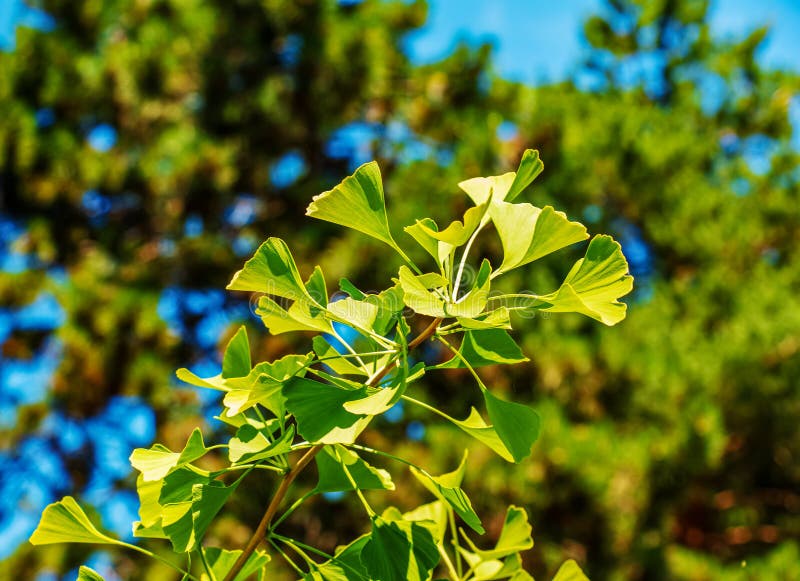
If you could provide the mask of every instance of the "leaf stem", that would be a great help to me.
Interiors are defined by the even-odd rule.
[[[467,258],[473,244],[479,233],[486,223],[481,220],[481,223],[472,234],[466,245],[462,254],[462,258],[459,267],[454,284],[452,299],[453,301],[457,301],[460,283]]]
[[[324,444],[315,444],[304,454],[298,462],[283,478],[275,494],[272,498],[258,526],[234,564],[225,577],[223,581],[233,581],[242,569],[249,558],[264,538],[271,522],[288,491],[289,487],[295,479],[324,447]],[[438,325],[442,322],[442,318],[435,318],[423,331],[408,344],[408,351],[415,348],[435,334]],[[368,384],[375,385],[391,370],[391,363],[384,366],[383,370],[372,378]]]

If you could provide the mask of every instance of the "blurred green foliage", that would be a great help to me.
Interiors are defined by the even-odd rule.
[[[584,32],[593,49],[577,81],[533,88],[505,81],[492,74],[491,49],[462,46],[436,65],[413,67],[402,52],[403,35],[425,21],[425,6],[419,2],[250,1],[142,0],[45,1],[59,27],[46,34],[20,29],[16,51],[0,54],[0,166],[3,212],[27,222],[26,248],[44,264],[64,264],[68,279],[54,288],[68,319],[58,332],[65,348],[48,405],[65,407],[74,417],[88,417],[114,394],[142,394],[154,405],[160,421],[160,441],[177,448],[187,437],[199,405],[169,384],[171,373],[194,357],[159,318],[155,307],[165,286],[220,287],[241,263],[233,248],[238,237],[282,236],[292,241],[296,258],[317,257],[332,281],[346,274],[367,289],[396,272],[371,242],[299,219],[309,199],[349,174],[351,160],[328,146],[338,130],[356,121],[369,125],[365,154],[381,163],[396,239],[409,246],[402,228],[419,215],[448,216],[465,208],[454,184],[462,177],[512,170],[525,147],[537,147],[547,167],[529,196],[538,207],[550,203],[642,250],[628,320],[610,330],[576,315],[531,319],[518,327],[530,365],[486,371],[493,386],[535,404],[543,416],[543,435],[532,462],[513,467],[472,446],[466,488],[489,533],[498,534],[504,507],[512,501],[529,509],[537,544],[525,563],[534,574],[551,573],[564,558],[577,558],[592,579],[637,580],[796,579],[800,534],[800,192],[797,151],[792,148],[788,109],[800,86],[797,75],[760,68],[753,56],[766,31],[726,44],[711,37],[703,0],[611,0],[604,14],[589,19]],[[338,506],[317,501],[312,512],[288,523],[296,537],[326,549],[355,536],[349,498]],[[435,442],[462,438],[446,428],[429,429],[425,445],[404,440],[401,425],[365,435],[368,443],[443,469],[458,462]],[[13,579],[32,579],[44,567],[66,571],[82,560],[87,549],[59,547],[34,552],[25,545],[1,567]],[[235,499],[213,534],[220,544],[242,545],[269,495],[267,491]],[[0,274],[2,304],[23,305],[38,287],[52,284],[43,273]],[[508,284],[540,293],[554,289],[574,255],[539,266],[531,278]],[[474,403],[463,393],[464,371],[453,370],[448,381],[430,387],[458,418]],[[259,202],[255,221],[235,229],[221,217],[243,191]],[[119,555],[116,565],[123,579],[169,579],[169,571]],[[278,188],[269,172],[290,151],[303,158],[303,170],[295,182]],[[21,409],[16,427],[2,436],[8,447],[34,429],[46,406]],[[102,122],[117,128],[118,142],[105,153],[89,146],[86,132]],[[87,190],[101,191],[113,204],[105,222],[90,219],[82,203]],[[260,333],[259,358],[278,356],[296,346]],[[399,481],[397,505],[424,502],[424,489]],[[13,337],[3,344],[3,354],[24,353],[30,337]],[[48,128],[37,127],[36,111],[50,107],[56,119]],[[200,236],[184,236],[186,220],[197,216],[204,226]]]

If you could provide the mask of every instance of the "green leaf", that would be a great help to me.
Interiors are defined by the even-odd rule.
[[[520,555],[516,553],[508,557],[504,560],[495,559],[489,560],[483,560],[477,555],[468,551],[462,547],[459,547],[459,551],[473,571],[473,575],[472,579],[475,581],[490,581],[509,578],[513,581],[533,581],[532,577],[522,569],[522,561]]]
[[[50,504],[44,509],[40,522],[30,538],[30,543],[37,546],[42,545],[61,543],[86,543],[122,545],[126,544],[99,531],[91,522],[88,517],[72,496],[66,496],[60,501]]]
[[[419,245],[439,263],[441,264],[442,260],[442,256],[439,250],[440,244],[438,239],[431,235],[431,232],[438,232],[438,227],[433,219],[425,218],[421,220],[417,220],[415,224],[405,227],[404,231],[410,235]]]
[[[560,249],[588,238],[587,230],[581,223],[569,221],[564,213],[555,211],[550,205],[540,209],[530,204],[512,204],[504,202],[495,202],[491,208],[490,213],[502,243],[504,254],[503,262],[493,276],[497,276],[503,273],[536,260]]]
[[[465,420],[458,420],[449,416],[443,415],[449,420],[471,436],[482,442],[507,461],[511,462],[515,462],[514,458],[498,435],[493,426],[487,424],[476,409],[472,407],[468,416]]]
[[[204,484],[194,484],[191,489],[191,495],[189,500],[181,502],[164,504],[162,512],[162,530],[171,542],[175,552],[191,552],[197,547],[214,518],[236,488],[236,484],[227,487],[215,479]]]
[[[540,430],[540,419],[538,413],[530,407],[518,403],[505,401],[495,396],[488,390],[483,391],[488,414],[494,426],[495,431],[516,463],[530,455],[532,446],[538,438]]]
[[[371,581],[368,573],[361,561],[361,553],[364,546],[370,539],[369,535],[363,535],[345,547],[338,547],[333,558],[318,566],[302,579],[305,581]]]
[[[84,566],[80,566],[78,576],[76,581],[105,581],[103,577],[98,573],[92,569],[88,567]]]
[[[315,458],[318,470],[319,478],[315,491],[320,493],[329,492],[341,492],[355,490],[344,469],[344,465],[359,490],[377,489],[394,490],[395,486],[390,475],[387,471],[372,466],[362,459],[353,451],[339,445],[334,446],[326,446]]]
[[[401,266],[399,270],[399,283],[403,291],[403,299],[406,305],[418,313],[434,317],[447,317],[442,296],[443,292],[436,294],[427,289],[442,289],[448,283],[441,276],[431,273],[421,276],[415,276],[406,266]]]
[[[468,209],[464,214],[463,221],[453,221],[443,232],[431,227],[429,221],[417,221],[416,226],[422,230],[429,238],[448,244],[453,248],[458,247],[466,243],[480,224],[488,208],[488,204],[484,203]]]
[[[138,448],[134,450],[130,456],[131,465],[142,474],[145,481],[161,480],[168,474],[176,469],[192,462],[206,454],[208,450],[204,444],[202,433],[199,428],[195,428],[188,440],[183,450],[179,453],[173,452],[158,443],[149,449]]]
[[[622,252],[621,246],[608,235],[599,235],[592,239],[587,249],[585,257],[576,262],[560,288],[553,293],[537,298],[544,306],[537,306],[540,310],[552,312],[579,312],[610,326],[614,325],[625,318],[627,306],[617,300],[633,289],[633,277],[628,274],[628,264]]]
[[[291,354],[272,362],[263,362],[256,365],[246,377],[227,380],[226,385],[230,388],[223,400],[223,404],[228,408],[227,415],[233,416],[246,410],[258,404],[269,410],[277,417],[283,417],[285,410],[285,401],[282,391],[283,385],[293,377],[304,374],[313,357],[311,354],[304,356]]]
[[[524,551],[533,547],[533,541],[531,537],[532,528],[528,521],[527,513],[524,509],[513,506],[509,506],[507,512],[502,531],[494,549],[488,550],[479,550],[469,538],[463,535],[473,552],[484,561],[498,559]]]
[[[308,442],[331,444],[351,444],[369,422],[372,417],[348,412],[343,406],[347,402],[362,399],[367,395],[366,388],[356,389],[344,389],[338,386],[327,384],[304,378],[295,378],[285,384],[283,388],[287,409],[296,418],[298,431]]]
[[[544,166],[540,158],[538,150],[526,149],[522,157],[513,182],[505,198],[509,202],[514,200],[543,170]]]
[[[238,429],[235,437],[229,440],[229,459],[233,464],[248,463],[263,460],[290,452],[294,436],[294,427],[290,426],[284,434],[274,441],[270,441],[265,434],[265,430],[260,430],[249,424],[245,424]]]
[[[491,266],[488,260],[484,258],[478,272],[472,289],[464,296],[460,298],[455,302],[449,301],[445,304],[444,309],[448,316],[464,318],[470,318],[479,316],[486,306],[488,301],[489,296],[491,272]]]
[[[574,560],[568,560],[561,566],[552,581],[589,581],[588,577],[583,572]]]
[[[225,350],[222,367],[222,377],[227,378],[247,376],[251,369],[251,361],[250,348],[246,328],[243,324],[229,342]]]
[[[537,150],[527,149],[523,154],[517,171],[504,174],[500,176],[482,177],[470,179],[459,183],[459,187],[467,193],[477,206],[490,199],[497,201],[513,201],[544,169]]]
[[[353,363],[353,357],[343,357],[323,336],[315,336],[313,339],[313,349],[319,359],[336,373],[342,375],[360,375],[365,376],[368,374],[362,369]]]
[[[341,291],[345,293],[354,299],[359,300],[364,300],[367,296],[362,292],[351,282],[346,278],[340,278],[339,284]]]
[[[236,273],[226,288],[232,290],[259,292],[282,297],[297,301],[312,300],[301,278],[294,260],[285,242],[279,238],[269,237],[257,250],[253,257],[247,261],[242,269]]]
[[[507,307],[502,306],[490,312],[482,315],[476,318],[471,318],[459,317],[458,321],[461,326],[466,329],[476,330],[493,329],[511,329],[510,318],[510,314]]]
[[[433,476],[422,470],[410,466],[411,473],[433,494],[438,498],[447,502],[469,527],[478,533],[482,535],[485,531],[478,516],[475,512],[468,497],[460,487],[465,471],[467,455],[466,450],[459,466],[455,471],[438,476]]]
[[[226,550],[215,547],[203,548],[207,561],[216,579],[222,580],[231,569],[242,552],[241,550]],[[264,567],[270,560],[269,554],[263,551],[257,550],[251,554],[241,571],[235,576],[234,581],[245,581]]]
[[[383,242],[397,250],[398,246],[391,235],[386,212],[381,174],[377,163],[373,161],[360,166],[352,175],[344,179],[339,185],[332,189],[314,197],[306,212],[308,216],[341,225],[362,232]]]
[[[331,303],[327,307],[330,313],[336,317],[336,320],[343,322],[367,334],[371,331],[376,319],[378,315],[378,306],[365,300],[359,301],[348,297]]]
[[[259,297],[255,314],[259,316],[271,335],[276,335],[288,332],[302,331],[331,332],[331,326],[329,320],[324,317],[324,311],[308,302],[304,301],[296,301],[286,309],[267,296]]]
[[[462,357],[474,368],[488,365],[501,364],[513,364],[528,361],[512,337],[504,329],[477,329],[465,332],[462,344],[458,350]],[[463,361],[458,357],[454,357],[449,360],[434,367],[438,369],[449,368],[462,368],[466,367]]]
[[[429,529],[436,543],[442,542],[446,533],[448,525],[448,514],[447,503],[440,500],[422,505],[410,511],[403,513],[402,517],[404,520],[417,522]]]
[[[465,191],[475,204],[476,207],[489,201],[503,201],[508,193],[514,181],[516,176],[515,172],[509,172],[500,176],[478,177],[463,181],[458,184],[461,189]]]
[[[403,520],[391,520],[376,515],[372,520],[372,532],[369,539],[361,551],[361,559],[371,579],[375,581],[426,581],[439,560],[439,553],[431,532],[419,523]]]
[[[304,284],[308,295],[310,296],[317,305],[326,305],[328,301],[328,295],[326,283],[320,266],[316,265],[309,278]]]

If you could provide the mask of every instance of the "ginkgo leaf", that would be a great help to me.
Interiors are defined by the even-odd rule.
[[[598,235],[592,239],[586,252],[585,257],[577,261],[558,290],[551,294],[537,297],[542,305],[535,308],[551,312],[579,312],[610,326],[614,325],[625,318],[627,306],[617,300],[631,291],[633,287],[633,277],[628,274],[629,268],[620,245],[608,235]]]
[[[438,498],[448,503],[469,527],[481,535],[485,532],[480,520],[473,508],[469,499],[460,486],[464,476],[466,465],[467,453],[466,450],[457,470],[438,476],[433,476],[422,470],[411,466],[410,469],[412,473],[428,490]]]
[[[502,264],[492,276],[497,276],[503,273],[536,260],[560,249],[588,238],[587,230],[581,223],[569,221],[564,212],[557,212],[550,206],[541,209],[529,204],[512,204],[504,202],[497,202],[492,205],[490,213],[503,246],[504,256]]]
[[[237,464],[254,462],[274,457],[281,454],[285,454],[291,451],[291,446],[294,436],[294,427],[290,426],[282,436],[272,442],[267,438],[264,432],[249,424],[245,424],[238,429],[235,436],[229,440],[229,458],[232,463]]]
[[[236,488],[236,484],[225,486],[221,482],[213,480],[209,482],[196,484],[192,486],[190,499],[186,501],[164,504],[162,512],[162,529],[171,542],[176,552],[190,552],[196,548],[216,515]]]
[[[528,406],[514,402],[507,402],[494,395],[487,389],[483,392],[488,414],[493,424],[494,429],[500,439],[513,458],[517,463],[530,455],[532,446],[538,438],[540,430],[540,419],[538,413]]]
[[[295,378],[284,385],[283,390],[288,411],[293,414],[297,422],[298,433],[310,442],[330,444],[340,443],[351,444],[369,422],[372,417],[350,413],[343,407],[344,403],[364,398],[367,394],[366,388],[356,389],[344,389],[335,385],[327,384],[304,378]]]
[[[353,451],[338,445],[333,446],[326,446],[315,458],[319,476],[318,485],[314,488],[318,492],[341,492],[354,490],[355,487],[361,490],[379,489],[394,490],[395,486],[389,473],[385,470],[373,467],[361,458]],[[351,482],[351,477],[356,486]]]
[[[455,248],[465,244],[478,227],[488,207],[488,203],[484,203],[468,209],[465,213],[462,221],[453,221],[445,230],[439,231],[435,228],[431,228],[426,221],[418,221],[416,225],[431,238],[446,243]]]
[[[583,572],[574,560],[569,560],[564,563],[561,566],[552,581],[589,581],[588,577]]]
[[[158,443],[149,449],[138,448],[134,450],[130,456],[131,465],[142,474],[145,481],[161,480],[169,473],[178,468],[194,461],[206,454],[208,450],[204,444],[202,433],[199,428],[195,428],[188,440],[184,448],[180,453],[173,452]]]
[[[465,329],[474,330],[497,329],[511,329],[510,318],[510,313],[507,307],[502,306],[478,317],[470,318],[459,317],[457,322]]]
[[[516,176],[515,172],[509,172],[502,175],[486,177],[478,177],[463,181],[458,184],[461,189],[465,191],[475,204],[477,206],[493,200],[504,200],[510,189],[514,181]]]
[[[322,336],[315,336],[312,341],[314,352],[321,361],[339,375],[360,375],[365,376],[369,374],[357,365],[352,362],[356,359],[349,357],[344,357]]]
[[[543,171],[544,165],[540,158],[538,150],[526,149],[522,157],[513,182],[505,196],[505,200],[511,202]]]
[[[256,365],[246,377],[231,379],[226,382],[229,390],[223,399],[223,403],[227,409],[226,415],[233,416],[246,410],[258,404],[268,409],[277,417],[282,417],[284,413],[284,398],[281,390],[286,381],[293,377],[304,374],[313,357],[312,353],[305,356],[291,354],[272,362],[263,362]]]
[[[90,568],[85,566],[81,566],[76,581],[105,581],[103,577],[98,573],[94,570]]]
[[[532,528],[528,521],[527,512],[523,509],[512,505],[508,507],[502,531],[494,549],[486,550],[478,549],[468,536],[463,535],[473,553],[477,555],[483,561],[498,559],[524,551],[533,547],[533,541],[531,537]]]
[[[306,215],[356,230],[382,241],[397,251],[398,247],[390,232],[386,211],[381,173],[377,163],[373,161],[360,166],[352,175],[344,179],[338,186],[314,197],[307,209]]]
[[[303,331],[330,332],[331,328],[330,321],[324,317],[324,311],[305,301],[296,301],[286,309],[268,296],[260,296],[255,313],[260,318],[270,334],[276,335],[288,332]]]
[[[442,262],[439,251],[439,240],[430,233],[434,232],[438,232],[438,227],[435,221],[430,218],[425,218],[417,220],[415,224],[405,227],[404,230],[407,233],[438,262]]]
[[[260,292],[297,301],[304,300],[313,301],[308,292],[301,278],[294,260],[288,247],[284,241],[278,238],[270,237],[258,248],[253,257],[249,259],[241,270],[236,273],[226,288],[232,290]]]
[[[459,183],[459,187],[467,193],[477,206],[489,200],[498,201],[512,201],[543,171],[543,164],[540,159],[538,151],[529,149],[524,152],[517,171],[508,173],[498,176],[472,178]]]
[[[407,267],[401,266],[399,272],[399,283],[403,291],[403,299],[406,305],[418,313],[434,317],[446,317],[445,302],[440,293],[432,292],[428,289],[440,289],[446,285],[446,280],[432,272],[422,276],[414,275]]]
[[[436,544],[430,531],[419,523],[403,520],[391,520],[385,517],[375,516],[372,520],[372,532],[361,552],[361,560],[373,581],[427,581],[430,573],[438,562],[440,557]]]
[[[86,543],[124,545],[126,544],[101,532],[95,527],[73,497],[67,495],[62,500],[47,506],[44,510],[39,523],[29,540],[32,545],[43,545],[61,543]]]
[[[361,561],[361,552],[364,546],[370,540],[370,535],[363,535],[344,547],[337,547],[333,558],[317,566],[304,577],[302,581],[371,581],[369,574]]]
[[[221,580],[231,570],[242,551],[240,550],[227,550],[215,547],[202,548],[204,552],[206,561],[210,567],[216,579]],[[235,577],[233,581],[245,581],[264,567],[270,560],[269,554],[264,551],[256,550],[250,555],[242,569]]]
[[[454,357],[434,367],[438,369],[447,368],[462,368],[466,367],[464,360],[474,368],[488,365],[501,364],[515,364],[528,361],[528,358],[524,356],[520,348],[505,329],[493,328],[487,329],[477,329],[465,331],[462,344],[458,350],[461,357]]]
[[[222,377],[225,378],[247,376],[251,369],[251,363],[250,348],[246,330],[246,326],[242,325],[226,346],[223,358],[222,371]]]

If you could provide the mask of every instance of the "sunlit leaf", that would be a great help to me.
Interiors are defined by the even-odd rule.
[[[527,513],[524,509],[514,506],[509,506],[507,511],[502,531],[494,549],[488,550],[479,550],[468,537],[464,536],[472,551],[484,561],[498,559],[524,551],[533,547],[533,541],[531,537],[532,528],[528,521]]]
[[[530,407],[518,403],[505,401],[495,396],[488,389],[483,392],[488,414],[492,422],[496,433],[512,456],[515,462],[519,462],[530,455],[532,446],[539,437],[540,425],[540,419],[538,413]]]
[[[224,353],[222,368],[222,378],[240,377],[248,375],[251,369],[251,363],[250,348],[246,328],[243,324],[229,342]]]
[[[315,489],[318,492],[336,492],[353,490],[354,487],[350,480],[351,477],[359,490],[379,489],[394,490],[395,486],[388,472],[372,466],[358,456],[355,452],[339,445],[324,447],[322,451],[315,456],[319,477],[318,483]],[[345,466],[350,477],[345,472]]]
[[[232,290],[259,292],[282,297],[296,301],[312,300],[301,278],[294,260],[285,242],[278,238],[271,237],[260,246],[252,258],[247,261],[242,269],[236,273],[226,288]]]
[[[462,343],[458,351],[462,357],[474,368],[488,365],[501,364],[513,364],[528,361],[512,337],[504,329],[477,329],[465,332]],[[466,367],[461,358],[455,356],[444,363],[434,366],[438,368],[462,368]]]
[[[302,579],[305,581],[371,581],[369,574],[361,561],[361,552],[364,546],[370,540],[370,535],[363,535],[345,547],[338,547],[333,558],[319,565]]]
[[[505,196],[505,200],[511,202],[543,171],[544,165],[540,158],[538,150],[526,149],[522,157],[513,182]]]
[[[538,151],[529,149],[524,152],[517,171],[497,176],[472,178],[459,183],[459,187],[467,193],[477,206],[489,200],[498,201],[512,201],[543,171],[543,164],[540,159]]]
[[[460,487],[465,472],[467,455],[466,451],[459,466],[455,471],[438,476],[433,476],[424,471],[410,466],[411,473],[434,495],[449,504],[468,526],[480,534],[485,532],[480,520],[474,510],[468,497]]]
[[[589,581],[588,577],[583,572],[574,560],[569,560],[564,563],[561,566],[552,581]]]
[[[372,580],[377,581],[427,581],[430,573],[439,561],[440,556],[431,532],[419,523],[403,520],[391,520],[376,515],[372,520],[372,532],[361,552],[361,560]]]
[[[377,163],[373,161],[360,166],[352,175],[346,178],[336,187],[314,197],[306,212],[309,216],[357,230],[384,242],[393,248],[398,248],[390,232],[386,211],[381,173]]]
[[[336,373],[342,375],[361,375],[366,376],[368,373],[353,363],[354,358],[350,357],[343,357],[323,336],[315,336],[313,339],[313,348],[319,360],[321,360]]]
[[[215,547],[202,548],[204,552],[206,560],[217,580],[222,580],[231,569],[242,552],[241,550],[227,550]],[[270,560],[269,554],[264,551],[256,550],[250,555],[242,569],[235,577],[233,581],[245,581],[264,567]]]
[[[123,545],[125,544],[99,531],[91,522],[88,517],[72,496],[66,496],[62,500],[47,506],[44,510],[39,523],[30,538],[30,543],[34,545],[43,545],[61,543],[86,543]]]
[[[213,480],[209,482],[192,486],[190,499],[182,502],[164,504],[162,512],[162,530],[171,542],[176,552],[189,552],[195,549],[216,515],[236,488],[236,485],[226,486],[220,482]]]
[[[161,480],[169,473],[177,468],[195,461],[206,454],[208,450],[204,444],[202,433],[199,428],[195,428],[188,440],[184,448],[180,453],[173,452],[158,443],[149,449],[140,448],[133,451],[130,457],[131,465],[142,474],[145,481]]]
[[[584,226],[577,222],[570,222],[563,212],[557,212],[550,206],[540,209],[530,204],[511,204],[504,202],[497,202],[492,205],[490,213],[502,243],[504,254],[503,262],[496,272],[495,276],[531,262],[567,246],[586,239],[588,235]]]
[[[428,289],[441,289],[448,283],[440,276],[430,272],[428,276],[415,276],[407,267],[401,266],[399,272],[399,282],[404,294],[403,299],[406,305],[418,313],[434,317],[446,317],[445,302],[443,298],[444,292],[432,292]]]
[[[578,312],[609,325],[614,325],[625,318],[627,306],[617,300],[633,289],[633,277],[628,274],[628,264],[622,252],[620,245],[609,236],[599,235],[592,239],[584,257],[577,262],[570,271],[560,289],[548,295],[537,297],[544,306],[535,307],[543,311],[558,312]]]
[[[249,424],[245,424],[238,429],[235,437],[229,440],[229,458],[232,463],[249,463],[267,459],[290,452],[294,435],[294,427],[290,426],[284,434],[274,441],[269,441],[264,432]]]
[[[82,565],[79,569],[79,573],[76,581],[105,581],[103,577],[98,573],[94,570],[90,568]]]
[[[287,409],[296,419],[298,432],[310,442],[317,443],[334,444],[338,443],[351,444],[370,421],[370,416],[352,414],[342,407],[344,403],[367,397],[366,388],[350,390],[304,378],[295,378],[285,384],[283,388]]]
[[[288,355],[273,362],[263,362],[256,365],[246,377],[231,379],[225,383],[230,388],[223,399],[223,404],[228,408],[227,415],[232,416],[242,412],[258,404],[269,410],[277,417],[283,417],[285,401],[282,391],[282,387],[290,378],[303,375],[313,356],[310,354],[305,356],[297,355]]]
[[[430,222],[426,221],[417,221],[416,226],[422,230],[429,238],[449,244],[453,248],[458,247],[466,243],[480,224],[482,219],[488,209],[488,204],[484,203],[468,209],[465,213],[462,221],[454,221],[445,229],[441,231],[431,227]]]

